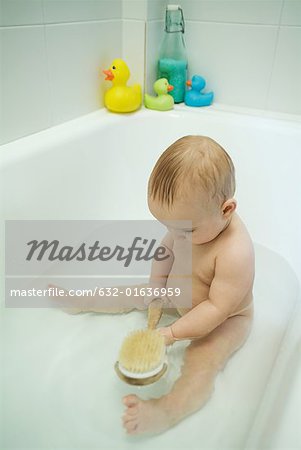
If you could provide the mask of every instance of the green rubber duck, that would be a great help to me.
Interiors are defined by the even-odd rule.
[[[159,78],[154,84],[154,90],[157,95],[157,97],[152,96],[145,93],[144,99],[144,103],[146,108],[162,111],[166,111],[172,109],[174,105],[174,100],[172,96],[167,93],[175,88],[169,84],[167,78]]]

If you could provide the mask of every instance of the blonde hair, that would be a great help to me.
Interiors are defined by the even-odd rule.
[[[234,195],[235,189],[235,171],[233,163],[229,155],[217,142],[207,136],[189,135],[181,138],[168,147],[160,157],[152,171],[149,181],[148,192],[150,198],[170,207],[172,206],[173,202],[184,195],[191,195],[194,189],[206,194],[208,202],[213,202],[220,206],[228,199]]]

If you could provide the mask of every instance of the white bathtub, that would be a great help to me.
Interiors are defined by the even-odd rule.
[[[246,223],[256,244],[255,321],[251,336],[243,348],[233,356],[217,380],[214,395],[204,408],[159,437],[127,437],[121,426],[122,405],[120,399],[125,393],[136,392],[145,399],[167,392],[177,375],[186,343],[182,342],[169,351],[170,370],[167,376],[148,388],[133,388],[122,383],[114,373],[113,367],[121,341],[130,329],[145,325],[145,316],[142,311],[121,316],[86,314],[71,316],[58,309],[19,309],[5,308],[3,299],[1,305],[1,318],[3,414],[0,448],[7,449],[126,449],[130,448],[167,450],[181,448],[194,449],[296,449],[301,447],[300,427],[297,423],[301,406],[301,326],[299,285],[301,278],[301,207],[300,203],[301,131],[300,122],[222,111],[215,107],[195,110],[178,106],[173,112],[165,113],[144,110],[128,115],[112,115],[103,110],[3,146],[0,150],[1,175],[1,219],[151,219],[146,202],[146,184],[152,167],[163,150],[178,137],[188,134],[201,134],[213,137],[230,153],[236,166],[238,211]],[[166,315],[161,323],[167,323],[172,319]]]

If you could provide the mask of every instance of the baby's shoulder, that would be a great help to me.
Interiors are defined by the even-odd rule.
[[[219,241],[216,251],[220,257],[224,254],[225,255],[230,255],[236,259],[240,259],[248,256],[253,257],[254,249],[252,240],[248,231],[245,225],[239,216],[236,213],[229,226]]]

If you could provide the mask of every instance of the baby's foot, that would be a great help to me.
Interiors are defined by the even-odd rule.
[[[158,399],[142,400],[136,395],[132,394],[123,398],[123,402],[127,407],[127,408],[123,417],[123,425],[128,434],[134,435],[148,432],[159,433],[173,426],[180,418],[180,414],[177,414],[174,408],[171,408],[166,400],[166,397],[162,397]]]

